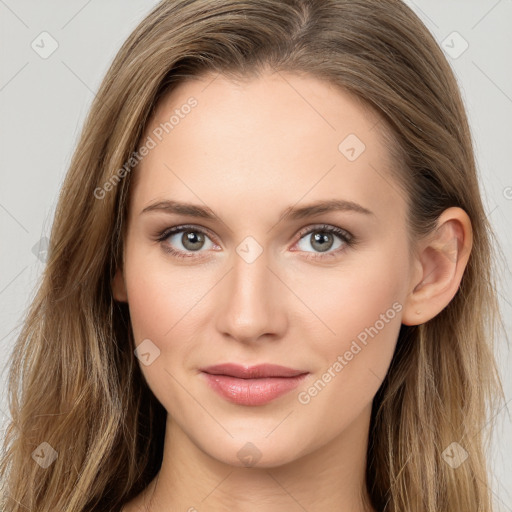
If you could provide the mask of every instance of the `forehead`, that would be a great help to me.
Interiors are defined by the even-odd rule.
[[[210,74],[181,83],[161,100],[145,131],[143,142],[151,139],[155,145],[142,160],[134,172],[132,187],[133,206],[140,210],[152,200],[170,198],[197,203],[199,198],[214,210],[225,208],[227,198],[239,207],[255,206],[264,197],[266,208],[274,204],[279,211],[304,197],[305,202],[338,197],[359,202],[385,205],[398,199],[398,190],[388,172],[393,164],[379,128],[379,116],[355,97],[327,82],[308,76],[270,72],[253,79],[234,81],[222,75]]]

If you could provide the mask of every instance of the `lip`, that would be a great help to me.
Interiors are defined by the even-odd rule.
[[[210,387],[224,398],[233,403],[240,405],[256,406],[265,404],[289,392],[297,387],[309,372],[272,364],[264,364],[248,367],[232,363],[226,363],[200,369]]]

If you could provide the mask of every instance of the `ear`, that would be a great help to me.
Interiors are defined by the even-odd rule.
[[[128,302],[126,287],[124,279],[124,273],[121,267],[118,267],[117,269],[111,285],[113,294],[115,300],[121,302]]]
[[[416,269],[411,286],[412,290],[407,297],[403,310],[402,323],[406,325],[418,325],[426,322],[435,316],[447,306],[455,295],[458,289],[471,252],[473,238],[471,222],[468,215],[462,208],[452,207],[444,211],[439,218],[435,231],[419,242],[416,248],[414,265]]]

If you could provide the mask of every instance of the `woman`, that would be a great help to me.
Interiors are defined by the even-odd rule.
[[[416,15],[400,1],[324,0],[162,1],[130,35],[107,73],[90,112],[64,184],[52,230],[47,270],[14,351],[10,380],[11,417],[0,473],[5,481],[2,511],[122,511],[205,510],[475,511],[493,510],[485,457],[486,405],[494,409],[501,390],[491,345],[498,318],[492,270],[491,234],[480,196],[469,128],[456,81],[439,47]]]

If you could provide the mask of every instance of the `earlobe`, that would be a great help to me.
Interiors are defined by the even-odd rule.
[[[459,288],[462,277],[467,264],[472,246],[472,233],[471,222],[468,215],[462,208],[452,207],[444,211],[439,218],[437,227],[434,232],[419,243],[417,250],[418,265],[420,270],[416,276],[417,282],[412,283],[412,290],[407,297],[403,312],[402,321],[403,325],[418,325],[426,322],[435,316],[447,306],[453,298]]]
[[[116,301],[123,302],[128,302],[126,287],[124,279],[124,272],[119,266],[117,269],[111,285],[113,296]]]

